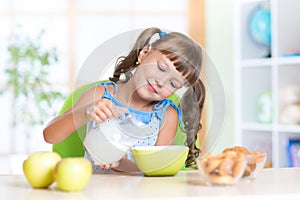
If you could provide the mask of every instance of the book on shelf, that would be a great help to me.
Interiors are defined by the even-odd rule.
[[[287,148],[288,147],[287,151],[288,149],[289,166],[290,167],[300,167],[300,139],[289,139]]]

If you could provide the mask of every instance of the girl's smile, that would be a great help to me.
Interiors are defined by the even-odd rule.
[[[150,92],[154,93],[158,93],[157,92],[150,82],[148,82],[147,86],[150,91]]]

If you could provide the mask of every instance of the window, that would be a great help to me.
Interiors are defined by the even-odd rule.
[[[113,0],[109,1],[99,0],[54,0],[50,1],[42,0],[0,0],[0,25],[1,29],[0,36],[0,77],[0,87],[2,87],[5,80],[5,75],[3,71],[7,58],[7,53],[6,48],[9,35],[13,32],[17,30],[34,38],[43,28],[45,31],[43,43],[47,47],[57,47],[59,54],[59,64],[53,67],[51,78],[52,83],[66,93],[73,89],[76,77],[83,63],[89,54],[100,44],[111,37],[122,32],[145,27],[154,26],[169,30],[176,30],[187,34],[189,30],[188,11],[188,0],[154,0],[150,1],[146,0]],[[10,94],[6,94],[0,97],[0,109],[3,117],[0,121],[1,132],[0,149],[0,155],[5,155],[13,153],[24,153],[37,150],[50,150],[51,145],[45,143],[42,137],[42,126],[31,131],[33,136],[29,139],[24,136],[23,131],[19,130],[12,131],[10,127],[12,102]],[[19,24],[22,28],[16,28]]]

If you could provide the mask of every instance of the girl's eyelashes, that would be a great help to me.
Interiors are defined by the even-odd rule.
[[[166,71],[166,67],[162,65],[158,64],[157,65],[159,69],[160,70],[164,72]],[[178,86],[177,85],[174,81],[170,80],[170,83],[171,87],[175,88],[176,90]]]
[[[174,88],[177,88],[175,83],[172,81],[170,81],[170,85]]]
[[[171,79],[170,83],[171,87],[176,88],[174,89],[179,89],[181,87],[180,84],[179,85],[176,81],[172,81]]]
[[[157,65],[159,69],[160,70],[164,72],[166,71],[166,67],[162,65],[158,64]]]
[[[179,83],[175,80],[170,80],[170,82],[169,82],[172,88],[173,87],[174,89],[178,89],[182,87],[180,83]],[[157,66],[160,71],[165,72],[167,71],[167,67],[164,65],[160,65],[162,64],[157,63]]]

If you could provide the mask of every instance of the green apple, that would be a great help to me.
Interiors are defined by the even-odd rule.
[[[23,171],[26,178],[31,186],[35,188],[45,188],[51,185],[54,181],[53,172],[56,165],[61,159],[61,157],[58,153],[54,152],[51,152],[43,151],[41,152],[36,152],[29,155],[27,159],[23,162]]]
[[[90,161],[85,158],[81,157],[74,157],[72,158],[65,158],[58,162],[54,170],[54,175],[56,183],[59,189],[65,191],[79,191],[85,188],[90,179],[92,172],[92,166],[90,162]]]

